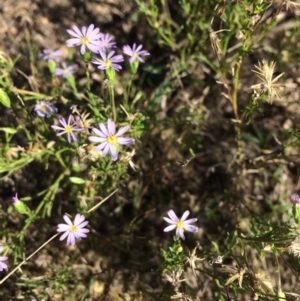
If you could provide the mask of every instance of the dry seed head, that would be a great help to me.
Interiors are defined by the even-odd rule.
[[[76,122],[77,121],[79,120],[79,127],[84,129],[85,132],[88,132],[89,128],[90,128],[92,123],[94,122],[93,118],[88,119],[88,118],[90,114],[86,111],[81,111],[78,107],[77,105],[72,105],[70,108],[72,113],[75,117]]]
[[[261,81],[261,82],[255,85],[252,85],[250,88],[254,90],[255,98],[258,98],[260,94],[268,93],[268,99],[267,99],[269,103],[272,103],[275,96],[279,98],[281,98],[280,97],[277,92],[277,88],[282,87],[284,87],[284,84],[277,84],[276,81],[285,73],[282,73],[273,79],[274,70],[275,70],[276,63],[272,61],[268,63],[267,61],[263,60],[257,65],[256,65],[254,70],[252,70]]]
[[[237,269],[235,267],[232,269],[233,271],[228,272],[231,274],[233,274],[233,276],[230,277],[225,284],[225,285],[229,285],[230,284],[236,280],[238,280],[239,286],[240,287],[242,287],[243,277],[247,270],[247,267],[245,266],[241,267],[243,268]],[[223,265],[226,267],[228,266]],[[234,271],[234,274],[232,272]],[[223,266],[222,267],[223,269]]]
[[[86,146],[88,157],[91,161],[95,162],[96,161],[102,157],[102,151],[96,149],[96,146],[95,146],[91,144],[90,144]]]
[[[93,182],[98,178],[100,174],[98,173],[100,172],[94,171],[90,171],[88,176],[90,181]]]
[[[5,151],[4,155],[9,159],[17,158],[19,157],[19,153],[22,152],[26,152],[25,148],[24,148],[20,146],[15,146],[17,147],[12,147]]]
[[[300,8],[300,3],[295,2],[297,1],[285,0],[283,3],[284,6],[285,4],[285,9],[287,10],[291,10],[292,12],[296,12],[297,8]]]
[[[94,162],[100,158],[101,156],[102,158],[102,152],[96,149],[96,146],[95,146],[91,144],[82,144],[84,145],[80,145],[76,150],[76,152],[80,159],[83,160],[87,159],[87,158]]]
[[[192,270],[194,275],[196,276],[196,271],[195,273],[196,266],[196,262],[198,261],[202,261],[205,259],[203,258],[201,259],[197,257],[196,252],[197,248],[198,250],[199,244],[199,242],[193,250],[191,254],[189,251],[189,256],[186,257],[186,263],[189,264]]]
[[[169,273],[165,273],[161,276],[165,279],[169,282],[170,282],[173,287],[174,287],[174,291],[177,292],[182,282],[187,280],[184,278],[181,279],[181,278],[183,271],[181,268],[180,270],[176,271],[177,272],[173,271]]]
[[[135,149],[134,149],[130,152],[126,152],[120,156],[120,161],[124,162],[128,162],[131,168],[135,171],[139,168],[138,167],[132,160],[132,159],[135,154]]]
[[[76,152],[80,159],[84,159],[87,155],[87,153],[86,148],[87,144],[83,144],[76,148]]]
[[[300,237],[298,236],[296,236],[295,240],[291,242],[291,243],[287,248],[287,250],[289,254],[293,254],[295,257],[299,257],[300,259]]]
[[[171,296],[172,301],[173,300],[186,301],[193,301],[193,299],[191,298],[192,297],[184,293],[179,292],[175,295]]]
[[[81,114],[76,116],[75,119],[75,120],[79,120],[79,127],[83,128],[85,132],[88,132],[89,128],[90,128],[92,123],[94,122],[93,118],[88,118],[90,114],[89,112],[83,111]]]
[[[217,33],[225,31],[230,31],[226,29],[222,29],[224,30],[220,30],[212,32],[209,35],[211,44],[213,49],[217,55],[222,54],[222,53],[221,49],[219,45],[220,40],[217,36]]]
[[[253,287],[258,291],[264,294],[269,295],[275,295],[274,288],[274,287],[270,278],[266,271],[260,269],[256,271],[253,276]]]

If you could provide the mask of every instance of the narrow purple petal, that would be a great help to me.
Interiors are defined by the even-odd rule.
[[[69,235],[67,241],[67,245],[75,245],[75,235],[73,233],[69,233],[71,234]]]
[[[127,45],[123,47],[123,53],[124,53],[130,56],[132,55],[132,51],[129,45]]]
[[[78,36],[78,37],[82,37],[83,35],[82,36],[82,31],[80,31],[79,27],[78,27],[75,25],[72,26],[72,27],[74,31]]]
[[[99,45],[95,45],[97,44],[94,42],[89,42],[91,43],[87,44],[87,47],[94,53],[98,53],[99,49],[98,51]]]
[[[60,239],[60,241],[64,240],[69,234],[68,230],[66,233],[65,231],[65,233],[61,235],[59,239]]]
[[[117,137],[122,135],[130,129],[130,126],[128,125],[126,126],[125,126],[119,129],[117,133],[116,134]]]
[[[184,224],[190,224],[195,222],[199,219],[195,218],[191,218],[193,219],[186,220],[185,219]]]
[[[198,227],[190,225],[185,225],[184,223],[184,228],[186,231],[195,233],[198,232]]]
[[[102,156],[105,157],[107,154],[110,148],[109,142],[108,144],[107,142],[102,152]]]
[[[112,119],[108,119],[107,123],[107,127],[109,135],[110,136],[114,136],[116,133],[116,128],[115,123]]]
[[[112,63],[111,66],[115,71],[120,71],[122,68],[120,65]]]
[[[86,26],[83,26],[81,31],[83,36],[87,36],[86,33],[87,33],[87,29]]]
[[[87,233],[86,235],[83,231],[81,232],[75,232],[73,233],[75,241],[76,241],[76,239],[82,240],[80,239],[86,237],[87,237]]]
[[[67,132],[64,131],[60,133],[57,133],[57,135],[58,137],[63,135]]]
[[[165,230],[162,231],[167,232],[174,230],[176,227],[176,223],[175,225],[171,225],[163,229]]]
[[[78,231],[84,231],[89,232],[89,230],[87,229],[81,229],[83,228],[89,224],[89,222],[87,221],[85,221],[77,225]]]
[[[108,140],[107,139],[107,138],[98,137],[94,136],[91,136],[87,138],[89,139],[89,140],[93,142],[97,142],[102,143]]]
[[[103,142],[99,145],[94,148],[98,151],[101,151],[107,147],[108,143],[106,140],[105,142]],[[108,148],[107,152],[109,150],[109,146]],[[105,155],[107,154],[103,155],[103,158]]]
[[[107,138],[107,135],[106,135],[98,129],[96,128],[92,128],[92,131],[98,136],[102,137],[103,138]]]
[[[144,63],[145,61],[146,60],[142,59],[139,55],[137,58],[140,62]]]
[[[72,39],[68,39],[66,42],[67,47],[71,47],[80,45],[81,44],[80,39],[81,38],[70,38]]]
[[[64,126],[62,127],[66,127],[67,125],[66,120],[64,118],[60,118],[62,119],[59,119],[59,123],[62,125]]]
[[[81,33],[78,28],[74,25],[73,28],[73,30],[69,29],[66,30],[68,34],[69,33],[72,37],[73,36],[77,38],[80,38],[81,37]]]
[[[122,145],[130,145],[135,143],[135,139],[131,138],[123,137],[118,137],[117,140],[118,143]]]
[[[185,221],[188,216],[189,216],[190,213],[187,209],[182,216],[181,219],[181,221]]]
[[[184,240],[185,240],[184,231],[182,228],[177,228],[176,231],[176,236],[178,236]]]
[[[170,219],[174,221],[174,222],[178,222],[179,220],[179,219],[173,210],[172,209],[168,211],[167,214],[169,215]]]
[[[107,138],[109,135],[109,133],[106,127],[103,123],[99,123],[99,126],[101,130],[106,136]]]
[[[164,220],[171,224],[175,224],[176,226],[177,222],[170,219],[166,217],[163,217]]]
[[[141,44],[136,48],[135,52],[137,52],[137,53],[142,49],[142,45]]]
[[[116,161],[118,159],[118,155],[117,150],[115,145],[109,145],[112,158],[113,161]]]
[[[87,38],[88,37],[92,35],[90,34],[93,34],[94,26],[94,24],[91,24],[88,28],[88,29],[86,33]],[[99,29],[98,30],[99,32]]]
[[[74,221],[74,225],[77,226],[79,226],[77,225],[84,221],[84,219],[85,219],[83,215],[77,214],[76,215]]]
[[[68,225],[72,225],[72,223],[70,219],[67,215],[64,215],[63,218]]]
[[[63,232],[69,230],[70,226],[69,224],[58,224],[57,229],[58,232]]]
[[[86,50],[86,45],[84,44],[81,45],[80,53],[83,55],[85,54]]]
[[[71,143],[72,140],[71,135],[72,134],[68,133],[67,136],[68,143]]]
[[[60,130],[64,130],[64,127],[57,126],[55,125],[50,126],[54,129]]]

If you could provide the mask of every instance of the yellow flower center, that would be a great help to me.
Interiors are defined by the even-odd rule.
[[[67,133],[71,133],[73,131],[73,127],[71,125],[67,125],[65,128],[65,132]]]
[[[44,112],[48,112],[48,107],[45,105],[44,105],[40,107],[40,110]]]
[[[109,136],[107,139],[107,141],[109,144],[116,145],[117,143],[117,137],[115,136]]]
[[[70,232],[74,232],[72,233],[76,232],[77,229],[75,225],[70,226],[70,230],[69,228]]]
[[[178,228],[183,229],[184,227],[184,225],[182,221],[180,220],[179,220],[176,225],[177,227]]]
[[[110,68],[112,64],[111,59],[110,61],[109,59],[105,61],[106,67],[109,68]]]
[[[81,39],[81,43],[86,45],[87,43],[88,45],[89,41],[87,37],[82,37]]]

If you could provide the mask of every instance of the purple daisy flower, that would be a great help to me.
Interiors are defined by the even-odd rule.
[[[101,33],[100,39],[99,42],[100,50],[105,51],[110,50],[114,48],[116,48],[116,42],[112,41],[114,38],[113,36],[109,34],[105,34]]]
[[[68,119],[68,123],[64,118],[59,119],[59,123],[63,126],[62,127],[60,126],[52,125],[51,127],[56,130],[61,131],[61,132],[56,135],[59,136],[60,136],[64,134],[67,134],[67,138],[69,143],[73,142],[71,141],[77,142],[78,140],[74,132],[82,132],[85,130],[78,125],[80,121],[81,120],[74,120],[73,115],[70,115]]]
[[[82,215],[78,213],[76,215],[73,223],[67,215],[64,215],[63,217],[66,223],[67,224],[58,224],[57,228],[57,232],[64,232],[64,234],[60,237],[60,241],[65,240],[63,239],[67,238],[67,245],[75,245],[76,240],[81,240],[81,238],[83,238],[87,237],[86,233],[88,233],[90,229],[83,228],[88,225],[89,221],[85,221],[85,217]]]
[[[75,25],[72,26],[73,30],[68,29],[67,31],[70,35],[76,37],[67,40],[65,44],[69,47],[80,46],[81,44],[81,48],[80,51],[83,56],[84,55],[86,51],[86,47],[92,51],[93,52],[98,53],[99,49],[99,39],[101,35],[99,31],[101,30],[98,28],[94,28],[94,24],[90,24],[88,28],[84,25],[81,30]]]
[[[151,54],[149,52],[145,50],[141,50],[143,46],[141,45],[140,45],[136,47],[136,43],[134,43],[132,48],[128,45],[124,46],[123,49],[123,53],[128,54],[126,55],[130,56],[130,60],[129,61],[131,65],[135,60],[137,60],[142,63],[146,62],[140,57],[142,56],[146,56]]]
[[[105,70],[111,68],[117,71],[121,70],[122,69],[121,65],[117,64],[123,61],[124,61],[124,59],[122,55],[119,55],[113,56],[115,52],[116,51],[112,51],[107,54],[103,51],[100,50],[99,52],[102,59],[98,59],[98,58],[92,60],[92,63],[99,65],[97,68],[103,70]]]
[[[39,53],[39,58],[42,60],[52,60],[58,62],[63,55],[62,51],[60,50],[53,51],[48,49],[44,49],[40,55]]]
[[[174,230],[176,227],[176,236],[178,236],[184,240],[185,238],[184,234],[184,230],[195,233],[198,232],[198,227],[189,224],[196,222],[198,218],[194,218],[187,220],[186,220],[190,213],[187,209],[184,213],[181,218],[182,219],[179,219],[173,210],[169,210],[168,213],[169,218],[167,217],[163,217],[163,219],[169,223],[171,225],[165,228],[163,232],[168,232]]]
[[[34,108],[34,110],[39,117],[42,118],[48,118],[53,114],[57,113],[57,109],[54,105],[47,101],[43,100],[39,102],[41,103],[36,104]]]
[[[104,123],[99,123],[100,130],[96,128],[91,129],[98,136],[91,136],[87,138],[91,141],[101,143],[94,149],[102,151],[102,155],[103,157],[107,155],[108,151],[110,151],[113,161],[116,161],[118,158],[117,145],[129,145],[134,143],[136,141],[132,138],[122,137],[120,136],[129,130],[130,126],[128,125],[119,129],[116,134],[116,126],[114,121],[108,118],[107,124],[107,128]]]
[[[61,64],[62,68],[56,68],[55,71],[55,75],[58,76],[64,76],[62,77],[67,78],[69,77],[73,74],[74,74],[78,66],[79,65],[74,64],[69,66],[66,66],[68,65],[64,62]]]
[[[9,258],[6,256],[0,256],[0,272],[1,272],[5,269],[7,269],[7,264],[6,264],[2,261],[5,261]],[[1,254],[4,248],[3,246],[0,246],[0,252]]]

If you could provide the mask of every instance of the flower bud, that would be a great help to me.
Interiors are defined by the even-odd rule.
[[[294,202],[293,211],[293,215],[295,220],[297,224],[300,224],[300,196],[298,195],[296,195],[292,197],[292,201]]]
[[[30,215],[30,210],[27,205],[18,199],[18,196],[16,192],[16,194],[14,198],[13,196],[12,201],[15,208],[20,214],[25,214]]]

